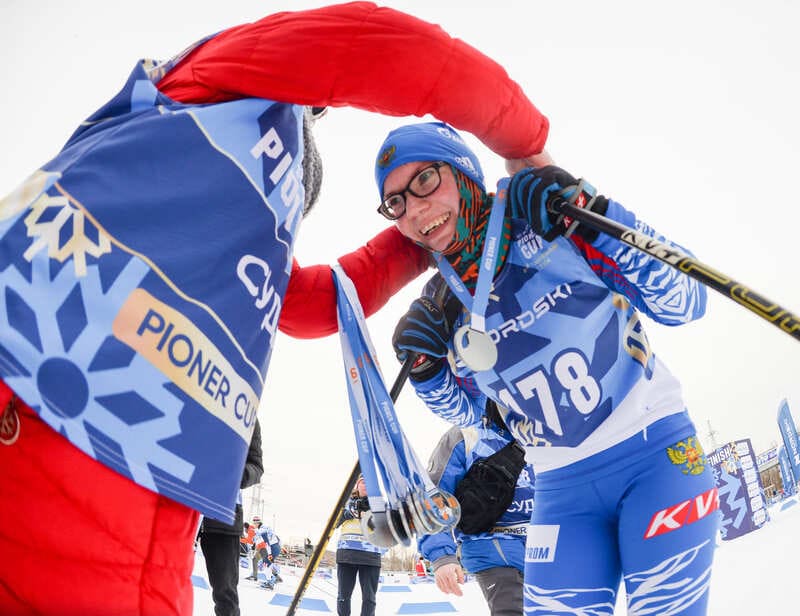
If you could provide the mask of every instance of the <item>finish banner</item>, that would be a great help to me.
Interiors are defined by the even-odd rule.
[[[714,474],[719,495],[719,508],[721,519],[720,531],[722,540],[731,540],[761,527],[767,519],[760,478],[756,466],[756,457],[749,439],[741,439],[727,444],[715,450],[707,458]]]

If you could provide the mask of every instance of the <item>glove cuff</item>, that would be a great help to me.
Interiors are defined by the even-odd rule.
[[[417,363],[410,371],[410,377],[413,381],[420,382],[426,381],[437,375],[443,367],[445,359],[443,358],[431,358],[425,357],[422,361]]]
[[[608,208],[608,199],[602,195],[596,195],[585,209],[589,210],[600,215],[605,216]],[[578,224],[574,232],[577,236],[578,235],[592,245],[599,235],[599,231],[585,224]]]

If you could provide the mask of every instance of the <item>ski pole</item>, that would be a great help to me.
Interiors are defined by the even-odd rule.
[[[338,524],[344,508],[355,486],[360,474],[360,463],[356,461],[333,510],[327,522],[320,539],[313,552],[307,564],[306,569],[299,583],[292,601],[285,616],[293,616],[303,597],[318,566],[322,556]],[[417,354],[412,354],[404,362],[390,392],[391,400],[395,402],[406,381],[417,358]]]
[[[679,249],[666,244],[590,210],[584,210],[562,199],[552,199],[547,207],[572,218],[644,252],[688,275],[690,277],[726,296],[796,339],[800,341],[800,318],[790,311],[743,284],[688,255]]]

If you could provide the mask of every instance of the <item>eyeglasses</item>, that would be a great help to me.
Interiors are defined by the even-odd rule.
[[[435,162],[418,171],[403,190],[391,194],[384,198],[377,210],[381,215],[390,220],[396,220],[402,217],[406,211],[406,200],[405,193],[409,193],[418,198],[423,198],[429,196],[438,189],[441,183],[440,167],[446,166],[446,162]]]

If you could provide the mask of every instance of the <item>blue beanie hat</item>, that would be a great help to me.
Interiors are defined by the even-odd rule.
[[[405,125],[390,132],[380,148],[375,167],[375,176],[380,198],[383,199],[383,188],[385,180],[391,171],[404,164],[417,161],[442,161],[448,163],[462,172],[485,189],[483,173],[476,155],[469,149],[460,135],[450,126],[442,122],[429,122],[425,123]]]

